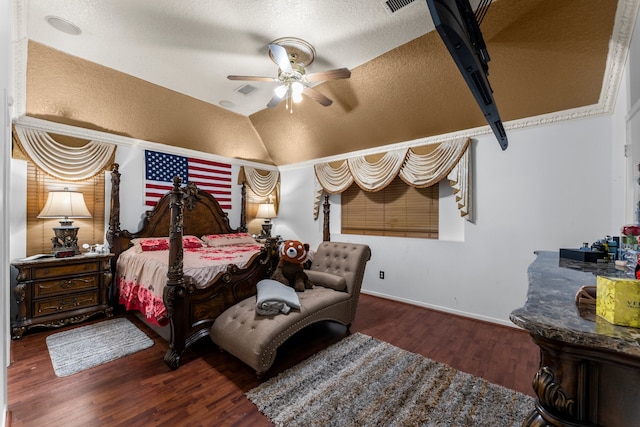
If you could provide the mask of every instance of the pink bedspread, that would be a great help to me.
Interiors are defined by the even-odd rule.
[[[163,292],[167,279],[169,250],[142,251],[139,246],[134,246],[121,254],[118,259],[116,268],[117,280],[119,292],[119,302],[124,305],[127,310],[137,310],[144,314],[147,320],[151,323],[162,326],[168,323],[167,313],[163,301]],[[213,247],[205,247],[193,249],[184,249],[183,262],[184,279],[186,284],[192,284],[199,288],[204,288],[219,274],[226,271],[228,264],[234,264],[241,268],[246,267],[252,257],[258,253],[262,246],[256,243],[248,243],[229,246]]]

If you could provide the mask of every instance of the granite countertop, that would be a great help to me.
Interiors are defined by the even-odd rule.
[[[529,282],[527,300],[524,306],[513,311],[510,316],[511,321],[534,335],[578,345],[583,345],[632,355],[640,356],[640,328],[633,328],[614,325],[594,314],[595,308],[578,308],[575,301],[576,294],[581,287],[587,285],[595,286],[597,275],[624,277],[624,272],[615,269],[613,264],[590,263],[563,259],[559,259],[559,252],[543,251],[536,251],[537,258],[528,268]]]

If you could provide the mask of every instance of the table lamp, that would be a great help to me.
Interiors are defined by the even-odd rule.
[[[264,237],[271,237],[271,230],[272,226],[271,219],[277,217],[273,203],[264,203],[259,205],[258,210],[256,217],[265,219],[264,223],[262,224],[262,228]]]
[[[75,255],[80,253],[77,243],[77,234],[79,227],[73,225],[73,221],[69,218],[91,218],[92,216],[87,207],[81,192],[70,191],[66,188],[63,190],[50,191],[44,207],[37,217],[42,219],[57,218],[61,218],[59,227],[53,227],[55,235],[51,240],[53,245],[52,248],[53,252],[66,251],[73,251]]]

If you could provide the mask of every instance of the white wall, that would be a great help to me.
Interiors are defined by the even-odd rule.
[[[10,116],[9,97],[12,96],[11,83],[12,58],[11,51],[11,32],[12,24],[11,1],[2,1],[0,6],[0,141],[0,212],[3,212],[0,221],[0,235],[9,236],[9,218],[7,214],[9,207],[10,171],[9,161],[10,157]],[[9,277],[10,272],[9,267],[10,256],[9,251],[9,239],[3,238],[0,241],[0,282],[2,286],[0,293],[0,312],[4,313],[0,318],[0,384],[0,405],[1,411],[0,426],[4,426],[6,422],[7,402],[7,367],[10,362],[10,352],[9,317],[6,313],[9,313],[10,294]]]
[[[561,247],[577,247],[583,242],[591,242],[608,234],[618,234],[619,228],[610,228],[613,207],[622,204],[620,200],[612,200],[611,185],[612,143],[611,138],[612,117],[577,120],[554,125],[509,132],[510,147],[503,153],[492,135],[480,137],[474,147],[474,198],[476,217],[475,223],[464,222],[464,241],[341,235],[339,196],[331,196],[331,240],[368,243],[372,250],[372,257],[367,267],[363,288],[365,292],[509,325],[508,313],[524,304],[528,284],[526,271],[537,249],[556,250]],[[293,238],[308,242],[315,247],[321,240],[322,219],[313,222],[310,209],[314,175],[311,166],[285,168],[282,172],[282,208],[273,228],[286,239]],[[377,278],[380,270],[385,272],[385,280]],[[299,206],[310,206],[307,210],[300,211]]]
[[[508,314],[525,303],[528,285],[527,268],[535,258],[534,251],[578,247],[584,242],[591,243],[607,235],[619,235],[622,225],[636,221],[634,211],[640,198],[638,165],[640,161],[640,93],[637,72],[640,62],[640,31],[636,25],[624,74],[612,115],[566,121],[538,127],[508,131],[510,147],[503,153],[492,135],[479,136],[473,144],[474,223],[464,222],[460,233],[458,221],[440,223],[444,229],[440,240],[340,235],[340,197],[331,195],[331,240],[364,243],[371,245],[372,257],[365,274],[363,292],[511,326]],[[287,239],[297,239],[317,246],[322,239],[322,209],[318,221],[312,219],[314,176],[312,166],[307,164],[282,167],[282,204],[273,230]],[[441,202],[442,212],[451,210],[453,201],[449,198]],[[385,271],[385,280],[379,279],[378,272]],[[625,158],[625,144],[629,155]]]

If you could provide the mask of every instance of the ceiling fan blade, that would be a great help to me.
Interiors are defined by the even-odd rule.
[[[333,101],[324,95],[314,89],[313,89],[309,87],[305,87],[302,93],[324,106],[330,106],[333,102]]]
[[[279,81],[276,79],[271,77],[249,76],[229,75],[226,77],[230,80],[234,80],[253,81],[270,81],[268,82]]]
[[[272,56],[282,72],[292,72],[292,69],[288,54],[284,47],[276,44],[270,44],[269,46],[270,52]]]
[[[306,80],[309,82],[315,82],[328,80],[341,79],[345,79],[351,77],[351,71],[346,68],[336,69],[327,71],[308,74],[306,76]]]
[[[274,94],[274,95],[271,99],[267,105],[268,108],[273,108],[280,104],[284,97],[280,97],[276,94]]]

